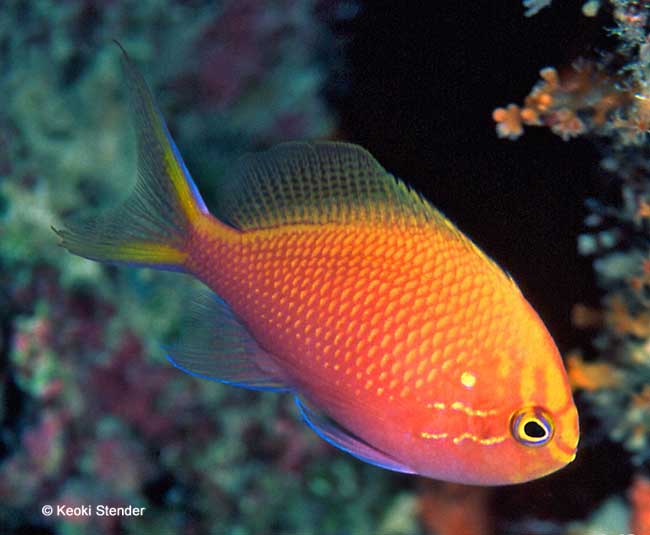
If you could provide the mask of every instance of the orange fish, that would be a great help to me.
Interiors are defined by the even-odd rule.
[[[578,417],[561,358],[549,333],[514,281],[427,201],[389,173],[363,148],[342,142],[289,143],[241,160],[220,184],[215,216],[210,214],[190,176],[145,83],[125,54],[124,64],[137,132],[138,182],[125,204],[90,222],[57,231],[66,249],[88,259],[187,272],[201,280],[212,291],[193,306],[183,339],[168,351],[172,364],[189,374],[248,388],[291,391],[304,418],[320,437],[362,460],[392,470],[468,484],[495,485],[525,482],[558,470],[574,459],[579,436]]]

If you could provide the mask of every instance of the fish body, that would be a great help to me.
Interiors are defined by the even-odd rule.
[[[389,174],[362,148],[346,143],[291,143],[242,159],[220,185],[216,217],[208,212],[141,77],[125,56],[125,69],[136,119],[140,181],[125,205],[94,221],[58,232],[66,249],[87,258],[189,272],[213,291],[193,305],[183,339],[168,350],[171,363],[190,374],[244,387],[292,392],[307,423],[325,440],[363,460],[385,468],[468,484],[495,485],[522,482],[549,474],[573,460],[579,435],[577,413],[560,355],[548,331],[511,278],[425,200]]]

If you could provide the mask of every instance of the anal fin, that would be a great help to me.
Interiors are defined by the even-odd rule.
[[[271,355],[261,347],[228,305],[216,295],[206,289],[191,300],[188,315],[182,327],[182,333],[179,341],[166,349],[168,360],[177,368],[193,376],[255,390],[285,391],[290,389],[285,383]]]

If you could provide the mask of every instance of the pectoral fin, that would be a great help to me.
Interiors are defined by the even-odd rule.
[[[188,313],[182,328],[180,340],[166,349],[168,360],[177,368],[191,375],[249,389],[282,391],[289,390],[281,376],[281,371],[275,363],[272,356],[261,347],[228,305],[216,295],[206,289],[191,298]]]

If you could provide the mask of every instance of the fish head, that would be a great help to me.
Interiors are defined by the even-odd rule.
[[[501,309],[503,313],[512,313],[510,317],[476,344],[468,359],[450,362],[445,377],[446,392],[431,393],[435,398],[427,400],[426,407],[417,416],[416,434],[420,441],[418,472],[431,477],[467,484],[486,485],[506,485],[534,480],[563,468],[575,458],[579,436],[578,415],[565,369],[557,347],[538,315],[522,297],[522,303]]]
[[[493,349],[495,356],[490,367],[484,371],[488,375],[493,374],[487,382],[488,388],[475,394],[484,400],[491,396],[493,410],[482,418],[467,416],[468,434],[467,447],[474,450],[469,456],[480,461],[473,466],[480,465],[478,479],[491,484],[509,484],[526,482],[548,475],[564,467],[575,459],[579,437],[579,418],[562,358],[551,336],[535,311],[522,297],[521,314],[501,346]]]
[[[546,476],[561,469],[575,459],[578,439],[578,425],[577,412],[573,404],[560,412],[553,412],[544,405],[531,404],[500,411],[488,418],[472,422],[467,419],[465,429],[454,433],[420,434],[428,443],[429,460],[435,458],[436,466],[434,470],[418,469],[418,473],[431,477],[465,484],[494,486],[524,483]],[[429,438],[448,438],[446,446],[439,441],[435,445]]]

